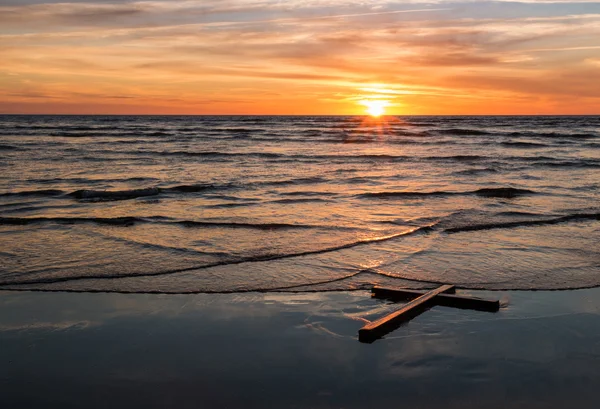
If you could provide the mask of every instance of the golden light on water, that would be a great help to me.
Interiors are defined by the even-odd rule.
[[[385,114],[385,108],[389,105],[389,101],[385,100],[374,100],[368,99],[370,100],[362,100],[360,103],[366,107],[366,113],[374,117],[378,117]]]

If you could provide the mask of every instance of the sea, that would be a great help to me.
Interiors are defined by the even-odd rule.
[[[376,285],[426,289],[442,283],[469,289],[504,290],[560,290],[600,286],[600,116],[321,116],[18,116],[0,115],[0,290],[150,293],[310,292],[364,290]]]

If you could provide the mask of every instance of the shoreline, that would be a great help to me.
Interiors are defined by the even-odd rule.
[[[416,407],[560,408],[577,404],[592,408],[600,399],[594,392],[600,381],[597,368],[600,363],[600,288],[562,291],[458,291],[462,294],[501,299],[507,306],[495,314],[436,306],[373,344],[360,344],[357,334],[365,319],[372,320],[398,307],[388,302],[370,298],[370,292],[204,294],[180,295],[0,291],[0,388],[3,392],[0,401],[7,407],[157,407],[212,407],[357,408],[400,404]]]

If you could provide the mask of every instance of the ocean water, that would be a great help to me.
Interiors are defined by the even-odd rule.
[[[0,289],[180,293],[268,291],[325,291],[367,289],[376,284],[426,289],[440,282],[474,289],[567,289],[600,286],[600,117],[369,117],[133,116],[0,116]]]

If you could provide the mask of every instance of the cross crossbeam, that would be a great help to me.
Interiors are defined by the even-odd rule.
[[[444,285],[436,289],[427,292],[414,290],[400,289],[391,289],[374,286],[372,296],[376,298],[384,298],[399,301],[412,300],[394,312],[368,324],[359,330],[359,341],[364,342],[371,343],[397,328],[403,323],[417,316],[426,310],[436,305],[466,309],[471,309],[480,311],[497,312],[501,306],[499,300],[487,300],[475,297],[471,297],[455,295],[455,287],[451,285]]]

